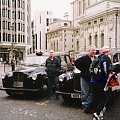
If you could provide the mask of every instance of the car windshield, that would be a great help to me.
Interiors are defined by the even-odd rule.
[[[34,66],[45,65],[45,63],[46,59],[50,56],[33,56],[35,57],[31,56],[29,57],[27,57],[24,62],[25,65]]]

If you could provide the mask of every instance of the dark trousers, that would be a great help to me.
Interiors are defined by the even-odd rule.
[[[93,99],[92,102],[90,106],[94,111],[95,112],[98,114],[102,111],[107,101],[106,91],[105,93],[104,88],[105,85],[103,84],[95,83],[91,83],[91,87],[92,93],[93,97],[92,95]]]
[[[53,87],[55,87],[55,91],[59,90],[58,89],[58,77],[54,76],[55,77],[48,77],[48,96],[51,97],[52,97],[53,91]]]

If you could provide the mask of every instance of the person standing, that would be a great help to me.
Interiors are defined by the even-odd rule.
[[[14,71],[15,69],[15,59],[13,55],[13,58],[11,60],[11,70]]]
[[[92,61],[95,57],[96,51],[96,47],[95,45],[91,45],[88,50],[89,52],[88,54],[81,57],[76,60],[75,63],[76,68],[80,70],[81,72],[80,82],[81,88],[81,97],[82,107],[84,108],[84,112],[87,113],[91,112],[90,111],[90,109],[88,109],[90,104],[92,101],[92,94],[90,88],[91,75],[89,71],[90,63],[91,65]]]
[[[59,89],[58,88],[58,77],[61,66],[60,60],[56,57],[54,55],[54,50],[51,50],[49,51],[50,55],[49,57],[46,61],[46,65],[45,63],[46,69],[46,70],[48,77],[48,96],[51,100],[53,92],[52,90],[53,86],[55,86],[55,90]]]
[[[110,50],[108,46],[104,46],[102,49],[103,55],[99,58],[100,60],[100,70],[101,70],[100,74],[98,78],[93,75],[91,77],[91,87],[93,99],[92,103],[91,103],[90,107],[94,108],[93,119],[94,120],[102,120],[103,118],[103,113],[105,112],[108,101],[109,101],[106,95],[106,91],[105,93],[104,88],[106,84],[108,78],[109,72],[110,74],[110,69],[109,69],[111,64],[111,60],[109,56],[108,57]]]

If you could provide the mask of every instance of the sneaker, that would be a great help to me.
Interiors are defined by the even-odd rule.
[[[100,115],[97,115],[97,113],[93,113],[93,120],[101,120]]]

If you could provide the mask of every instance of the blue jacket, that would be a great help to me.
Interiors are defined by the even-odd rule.
[[[93,76],[91,76],[91,82],[98,83],[106,84],[108,78],[109,72],[110,74],[110,69],[109,69],[111,64],[111,60],[110,60],[109,56],[105,55],[100,58],[100,63],[101,73],[99,78],[97,78]]]

